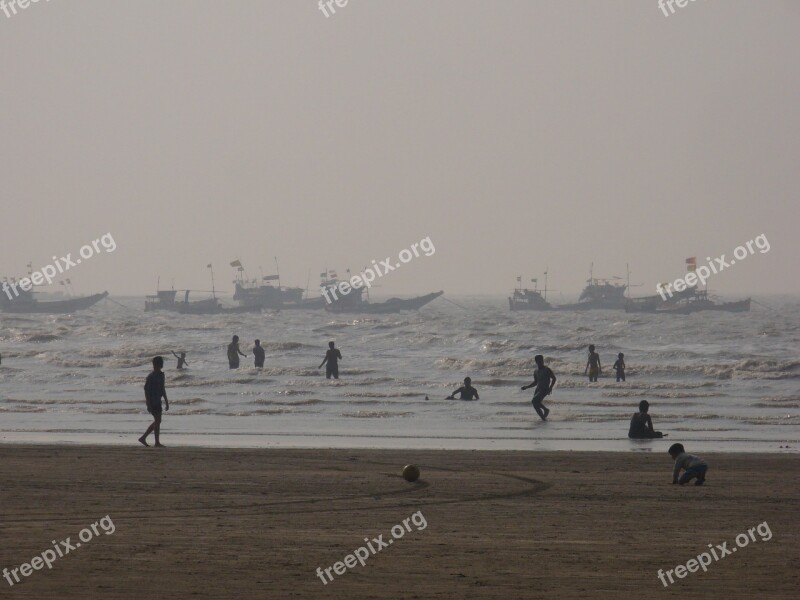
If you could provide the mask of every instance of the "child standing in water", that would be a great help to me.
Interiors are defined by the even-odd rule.
[[[537,368],[534,372],[534,379],[532,383],[521,388],[523,391],[535,386],[535,392],[532,401],[533,407],[542,420],[546,421],[550,411],[542,403],[545,397],[551,393],[556,382],[556,377],[550,368],[544,365],[543,355],[536,355],[535,360]]]
[[[229,369],[239,369],[239,356],[247,357],[248,356],[240,351],[239,344],[239,338],[237,334],[232,337],[232,342],[228,345],[227,350],[227,355],[229,362]]]
[[[625,369],[624,354],[619,352],[617,361],[614,363],[613,367],[616,372],[616,382],[625,381]]]
[[[332,340],[329,344],[329,348],[324,359],[318,368],[320,368],[324,365],[326,365],[326,378],[328,379],[332,378],[339,380],[338,360],[342,359],[341,352],[335,348],[335,344]]]
[[[186,365],[188,368],[188,363],[185,359],[186,355],[186,353],[181,351],[180,356],[173,351],[172,352],[173,356],[174,356],[178,359],[177,368],[178,370],[182,370]]]
[[[585,374],[588,372],[590,382],[598,382],[598,376],[602,371],[599,354],[595,350],[595,345],[589,345],[588,350],[589,354],[585,370]]]
[[[256,339],[254,343],[255,344],[252,350],[254,357],[254,366],[257,368],[263,368],[265,360],[265,351],[263,347],[260,343],[260,339]]]

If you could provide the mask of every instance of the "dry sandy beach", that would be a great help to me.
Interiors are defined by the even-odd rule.
[[[707,486],[671,486],[671,460],[660,442],[648,453],[571,453],[402,451],[157,449],[104,447],[0,446],[2,540],[0,568],[15,569],[69,536],[74,547],[82,530],[108,515],[115,526],[111,535],[102,530],[89,541],[12,586],[0,579],[3,598],[115,599],[164,598],[338,598],[449,598],[797,598],[800,592],[798,522],[800,457],[793,455],[710,455]],[[756,541],[665,588],[657,576],[658,569],[673,569],[719,543],[735,547],[736,536],[766,521],[773,537],[766,541],[756,532]],[[397,524],[404,533],[357,565],[325,585],[317,575],[374,538],[390,539]],[[398,476],[403,465],[411,462],[421,465],[422,478],[412,485]]]

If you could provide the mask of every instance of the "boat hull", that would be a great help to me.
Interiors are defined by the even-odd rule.
[[[325,306],[327,311],[337,313],[374,314],[379,314],[396,313],[409,310],[417,310],[430,302],[443,295],[444,291],[437,292],[414,298],[406,299],[393,298],[379,303],[361,302],[353,304],[347,304],[334,302]]]
[[[567,311],[603,310],[625,310],[626,308],[624,301],[622,302],[617,301],[611,302],[596,302],[588,301],[586,302],[581,302],[565,305],[561,305],[553,307],[554,310]]]
[[[87,309],[108,296],[108,291],[90,296],[58,301],[10,301],[0,306],[0,310],[7,313],[28,314],[66,314]]]

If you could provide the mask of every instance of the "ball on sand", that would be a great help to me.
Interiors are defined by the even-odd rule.
[[[420,476],[420,472],[419,468],[415,465],[409,464],[404,467],[402,474],[404,479],[410,482],[416,481]]]

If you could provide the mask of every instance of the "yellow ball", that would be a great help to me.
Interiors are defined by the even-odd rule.
[[[419,479],[420,475],[420,469],[416,465],[410,464],[404,467],[402,474],[404,479],[410,482],[413,482]]]

